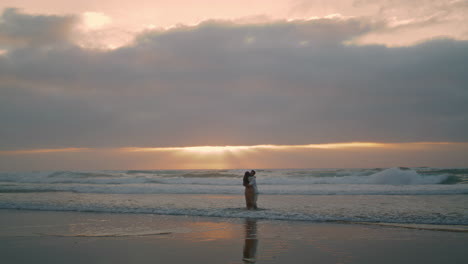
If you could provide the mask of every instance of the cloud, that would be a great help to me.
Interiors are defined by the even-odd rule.
[[[6,8],[0,16],[0,47],[4,47],[9,48],[13,47],[38,46],[68,42],[70,39],[70,34],[76,22],[76,18],[73,16],[38,15],[22,14],[19,9],[13,8]]]
[[[468,141],[468,78],[465,73],[468,63],[468,42],[447,39],[432,41],[409,47],[391,48],[376,45],[360,46],[343,44],[382,27],[382,23],[375,23],[364,19],[335,17],[326,19],[301,20],[240,24],[229,21],[207,21],[195,26],[181,26],[166,30],[146,31],[137,36],[132,44],[113,50],[94,50],[72,45],[65,46],[57,45],[44,50],[29,45],[13,48],[5,55],[0,56],[0,149],[7,150],[17,149],[85,147],[154,147],[224,145],[250,145],[273,144],[287,145],[358,141],[367,142]],[[57,19],[48,26],[63,25],[65,18]],[[27,20],[38,16],[21,15]],[[35,43],[33,33],[30,38],[30,43]]]
[[[377,29],[354,40],[354,43],[365,44],[380,44],[390,46],[409,46],[436,38],[448,37],[460,40],[468,40],[468,1],[464,0],[447,1],[445,0],[412,0],[410,1],[402,0],[331,0],[327,1],[317,0],[297,0],[292,3],[291,13],[302,16],[313,15],[324,16],[328,14],[338,13],[350,17],[366,17],[369,19],[382,22],[385,26]]]
[[[446,1],[419,0],[415,1],[383,1],[383,3],[379,8],[379,14],[388,24],[387,28],[370,33],[362,37],[355,42],[359,43],[379,43],[391,46],[404,46],[436,38],[449,37],[461,40],[468,40],[468,1]]]

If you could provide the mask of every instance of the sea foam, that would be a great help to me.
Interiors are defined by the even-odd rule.
[[[243,191],[241,171],[105,171],[75,172],[66,171],[60,172],[4,173],[0,173],[0,193],[51,192],[60,192],[122,194],[236,194]],[[448,178],[448,174],[422,175],[414,170],[395,168],[381,170],[330,170],[326,171],[306,170],[283,170],[259,171],[257,181],[261,193],[268,194],[335,195],[375,195],[382,194],[386,195],[457,194],[463,194],[468,193],[468,184],[441,184]]]

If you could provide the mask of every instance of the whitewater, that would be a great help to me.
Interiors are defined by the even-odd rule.
[[[258,203],[261,210],[255,211],[245,210],[242,181],[244,170],[190,170],[66,171],[38,172],[0,172],[0,209],[15,209],[119,213],[129,214],[133,213],[266,219],[323,222],[337,221],[381,223],[450,225],[468,225],[468,169],[456,168],[376,168],[374,169],[283,169],[257,170],[257,178],[260,194]]]

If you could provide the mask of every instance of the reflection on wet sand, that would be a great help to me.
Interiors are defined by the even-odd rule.
[[[231,239],[239,235],[234,231],[234,226],[232,223],[224,222],[219,222],[202,221],[198,222],[188,224],[189,229],[193,231],[186,235],[190,240],[199,242],[203,241],[226,240]]]
[[[257,221],[254,219],[247,219],[246,218],[244,228],[245,226],[245,240],[243,254],[243,259],[244,263],[255,263],[256,261],[256,253],[258,244],[257,233]]]

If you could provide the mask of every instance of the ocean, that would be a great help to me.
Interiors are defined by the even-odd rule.
[[[259,210],[251,211],[245,209],[244,190],[242,183],[242,177],[245,170],[151,170],[103,171],[0,172],[0,209],[13,209],[55,211],[101,212],[123,214],[149,214],[261,219],[318,222],[347,222],[434,225],[468,225],[468,168],[427,168],[329,169],[257,169],[257,182],[260,194],[258,200]]]

